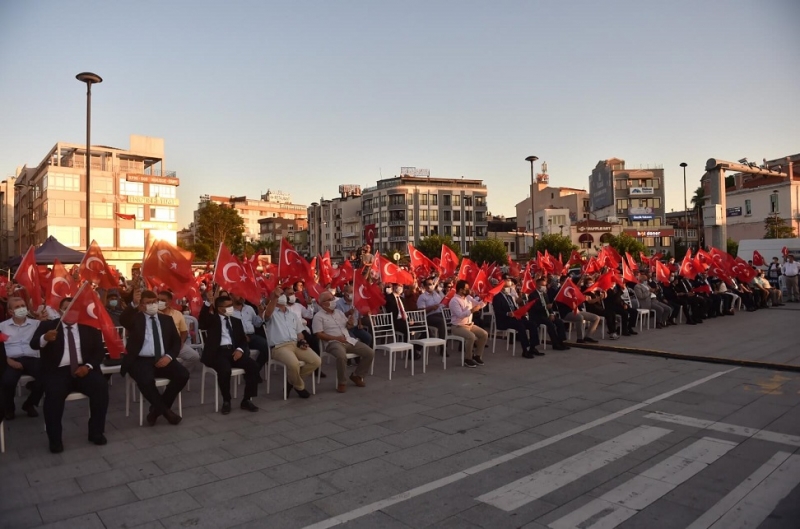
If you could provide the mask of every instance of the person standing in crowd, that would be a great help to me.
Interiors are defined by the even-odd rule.
[[[778,257],[773,257],[771,262],[768,266],[766,272],[766,277],[774,289],[780,290],[780,283],[779,279],[781,275],[781,266]]]
[[[142,395],[150,404],[150,410],[146,419],[149,426],[153,426],[161,415],[172,425],[177,425],[183,419],[170,408],[189,380],[190,376],[189,371],[178,360],[181,349],[181,339],[173,319],[170,315],[159,313],[159,297],[152,291],[146,290],[139,293],[137,289],[134,293],[133,303],[122,313],[121,320],[128,334],[126,349],[127,353],[123,359],[121,370],[123,376],[127,373],[136,383]],[[170,380],[162,395],[155,384],[156,377]]]
[[[312,324],[312,330],[317,336],[321,342],[326,342],[325,351],[335,357],[337,369],[337,392],[342,393],[346,392],[347,384],[346,374],[347,360],[347,354],[356,354],[360,359],[355,370],[349,378],[357,387],[365,387],[364,377],[369,372],[373,362],[375,353],[370,347],[357,339],[350,336],[349,329],[355,325],[355,321],[336,309],[336,299],[326,290],[320,294],[319,299],[320,311],[315,314]]]
[[[800,274],[800,265],[795,260],[793,255],[789,254],[787,257],[787,261],[781,266],[781,273],[784,277],[786,287],[788,295],[787,297],[788,301],[793,303],[800,302],[800,291],[798,285],[798,274]]]
[[[64,449],[62,437],[62,419],[67,396],[73,392],[83,393],[89,400],[90,416],[88,424],[88,441],[97,445],[106,445],[107,441],[104,432],[109,399],[108,384],[101,370],[105,352],[100,331],[92,327],[75,322],[72,315],[68,315],[69,320],[62,318],[41,322],[31,339],[30,348],[40,351],[43,384],[45,393],[43,410],[50,451],[54,453],[61,453]],[[59,307],[63,315],[73,298],[63,298]]]
[[[286,374],[288,380],[287,395],[294,389],[301,398],[309,398],[310,394],[305,388],[304,379],[320,367],[321,363],[319,355],[309,348],[309,343],[303,338],[303,324],[299,318],[287,308],[287,297],[280,288],[276,288],[272,293],[264,312],[272,358],[284,364],[287,370]],[[303,366],[298,365],[300,361],[304,362]]]
[[[22,375],[27,375],[34,378],[29,395],[20,408],[30,417],[39,417],[36,408],[40,402],[44,392],[42,383],[41,364],[39,352],[31,348],[30,343],[32,338],[40,323],[38,320],[29,317],[28,309],[25,300],[19,297],[9,297],[7,305],[10,318],[0,323],[0,332],[8,337],[4,342],[0,342],[0,348],[4,351],[6,368],[1,380],[4,407],[3,412],[6,420],[13,420],[15,416],[15,403],[14,398],[17,385]]]
[[[231,368],[240,368],[244,370],[245,387],[240,409],[255,413],[259,408],[250,400],[256,396],[260,379],[258,364],[250,357],[247,339],[241,320],[233,317],[233,302],[229,296],[213,297],[213,304],[204,306],[200,313],[199,324],[201,330],[205,330],[207,334],[204,345],[201,361],[216,371],[218,385],[223,401],[221,412],[224,415],[231,413]]]
[[[464,363],[465,367],[472,368],[485,365],[482,356],[488,340],[488,333],[472,321],[473,314],[481,310],[485,303],[470,296],[470,288],[466,280],[458,280],[455,286],[456,292],[449,303],[451,314],[452,334],[464,338],[465,342],[465,358]]]

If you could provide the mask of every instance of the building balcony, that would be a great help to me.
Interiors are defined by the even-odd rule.
[[[343,238],[352,238],[360,236],[360,234],[355,232],[345,232],[341,234],[342,239]]]
[[[350,216],[352,217],[347,217],[343,219],[344,224],[353,223],[357,223],[361,221],[361,217],[357,216]]]
[[[403,220],[391,220],[389,221],[388,222],[388,226],[401,226],[405,225],[407,221]]]
[[[392,236],[388,237],[388,241],[391,242],[406,242],[408,241],[408,237],[404,235],[405,236]]]

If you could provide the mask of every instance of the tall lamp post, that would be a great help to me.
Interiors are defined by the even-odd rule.
[[[688,164],[683,161],[680,165],[683,169],[684,193],[684,204],[685,226],[684,239],[686,243],[687,248],[689,248],[688,235],[689,223],[688,219],[689,219],[688,207],[687,198],[686,173],[686,168]]]
[[[86,156],[85,160],[86,176],[86,248],[89,248],[91,239],[90,234],[90,219],[91,215],[90,200],[90,183],[91,161],[90,149],[91,127],[91,92],[92,84],[97,84],[102,82],[102,78],[98,75],[90,72],[83,72],[76,75],[76,79],[87,84],[87,103],[86,126]]]
[[[535,178],[534,173],[534,162],[539,158],[536,156],[528,156],[525,160],[530,162],[531,168],[531,193],[530,197],[531,211],[531,227],[533,243],[533,247],[535,248],[536,233],[535,232],[535,218],[534,195]]]

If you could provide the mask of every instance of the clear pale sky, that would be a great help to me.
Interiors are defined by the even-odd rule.
[[[329,1],[13,1],[0,1],[0,177],[13,176],[16,166],[37,165],[56,141],[85,142],[85,86],[74,78],[79,71],[95,71],[105,80],[93,89],[93,143],[127,148],[129,133],[165,138],[167,167],[181,177],[179,225],[187,225],[200,194],[256,196],[270,188],[289,192],[297,203],[335,197],[339,184],[374,185],[379,178],[397,175],[402,165],[430,168],[432,176],[483,179],[489,190],[489,211],[514,216],[514,204],[527,197],[530,174],[526,156],[535,154],[548,163],[552,184],[584,188],[597,160],[620,156],[631,166],[660,163],[666,168],[668,210],[683,208],[682,160],[688,163],[690,198],[708,158],[762,160],[800,152],[800,3],[796,0],[709,1]]]

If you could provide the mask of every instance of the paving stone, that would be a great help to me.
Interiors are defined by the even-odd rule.
[[[288,430],[283,433],[284,436],[296,442],[301,442],[321,437],[325,437],[330,435],[348,431],[349,430],[335,423],[322,423],[305,426],[292,430]]]
[[[134,481],[150,478],[161,475],[164,473],[157,465],[151,462],[146,462],[139,465],[115,468],[107,471],[80,477],[76,479],[77,483],[84,492],[90,492],[125,484]]]
[[[72,518],[121,505],[136,502],[138,498],[125,484],[95,491],[91,494],[73,496],[49,502],[38,503],[38,509],[43,522],[47,523]]]
[[[406,448],[433,441],[446,435],[442,433],[425,427],[420,427],[399,433],[394,433],[381,437],[381,441],[391,444],[400,448]]]
[[[331,484],[340,490],[349,490],[371,482],[381,480],[398,473],[402,472],[403,469],[399,467],[381,459],[372,459],[319,475],[319,478]]]
[[[367,515],[363,517],[341,525],[341,529],[410,529],[411,526],[409,526],[383,512],[378,511]]]
[[[180,453],[171,457],[159,459],[154,461],[155,465],[165,473],[177,472],[194,468],[199,466],[208,465],[229,460],[235,457],[225,449],[217,447],[206,450],[189,453]]]
[[[75,479],[50,482],[44,482],[32,487],[27,486],[27,481],[16,488],[10,488],[4,491],[0,496],[0,511],[31,506],[41,503],[54,501],[62,498],[76,495],[81,493],[81,489]]]
[[[166,529],[190,527],[202,529],[206,528],[211,529],[232,527],[246,522],[265,517],[265,512],[253,503],[242,499],[234,499],[219,505],[209,506],[175,515],[167,518],[162,518],[161,522]]]
[[[218,478],[223,479],[237,475],[266,468],[287,462],[273,452],[275,451],[266,451],[260,453],[254,454],[206,465],[207,469]]]
[[[315,475],[312,470],[308,470],[299,466],[295,462],[274,466],[260,471],[263,475],[279,484],[285,484],[304,479]]]
[[[317,477],[312,477],[290,483],[264,491],[249,495],[244,498],[252,502],[268,514],[276,513],[338,493],[341,490]]]
[[[195,500],[184,491],[161,495],[148,499],[97,512],[107,529],[118,528],[129,528],[169,517],[173,515],[196,509],[201,507]]]
[[[0,514],[0,529],[22,529],[41,525],[42,521],[38,511],[36,507],[30,506],[15,509],[3,510]]]
[[[386,443],[378,439],[374,439],[366,442],[331,451],[327,453],[328,456],[348,464],[354,464],[374,458],[381,457],[399,450],[397,447]]]
[[[105,527],[101,520],[95,513],[91,513],[67,519],[45,524],[46,525],[39,526],[39,529],[104,529]]]
[[[275,528],[301,528],[318,522],[327,519],[329,516],[323,511],[310,503],[307,503],[302,505],[260,518],[235,526],[235,529],[252,529]]]
[[[395,452],[382,456],[382,459],[390,463],[406,470],[438,460],[443,457],[446,457],[453,454],[452,448],[448,448],[432,443],[427,443]]]
[[[128,487],[142,500],[171,493],[207,483],[215,481],[217,477],[207,469],[202,467],[192,469],[163,475],[139,481],[129,483]]]
[[[252,472],[225,479],[215,481],[202,485],[186,489],[186,492],[190,495],[203,507],[226,502],[260,491],[268,489],[278,485],[276,481],[259,472]]]
[[[333,440],[348,446],[363,443],[375,439],[381,438],[388,435],[394,434],[394,431],[379,425],[375,424],[352,430],[348,430],[343,432],[330,435],[328,437]]]
[[[323,437],[288,446],[283,447],[270,451],[274,454],[288,462],[340,449],[346,446],[329,438]]]

